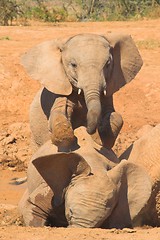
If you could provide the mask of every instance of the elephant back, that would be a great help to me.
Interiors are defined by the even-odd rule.
[[[152,192],[149,200],[147,204],[141,213],[141,214],[138,215],[136,221],[135,219],[135,224],[141,222],[142,225],[160,226],[160,124],[157,125],[157,126],[153,128],[147,133],[143,136],[138,139],[133,145],[129,156],[128,161],[132,162],[141,166],[146,170],[150,177],[152,182]]]
[[[158,181],[160,180],[160,124],[159,124],[151,130],[146,134],[136,141],[134,142],[130,155],[128,159],[129,161],[134,163],[140,165],[146,169],[151,178],[153,182]]]

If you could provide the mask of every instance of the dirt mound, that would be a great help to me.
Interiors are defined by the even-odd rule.
[[[27,168],[27,164],[29,159],[31,155],[30,139],[29,128],[29,124],[25,123],[14,123],[9,126],[7,130],[0,132],[0,159],[3,169],[8,168],[8,167],[15,171],[23,171]]]

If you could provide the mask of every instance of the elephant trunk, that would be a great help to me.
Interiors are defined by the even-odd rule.
[[[88,111],[87,116],[87,131],[90,135],[91,134],[95,133],[97,126],[101,113],[101,109],[100,94],[100,87],[95,85],[96,86],[91,85],[93,86],[87,89],[87,88],[82,89],[84,90],[84,94],[87,107]]]

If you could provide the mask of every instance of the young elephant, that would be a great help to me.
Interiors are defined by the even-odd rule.
[[[104,146],[110,148],[112,147],[119,132],[123,124],[122,116],[114,110],[112,94],[117,91],[123,86],[134,78],[142,66],[142,60],[136,47],[131,37],[127,35],[110,33],[105,36],[93,34],[80,34],[72,37],[66,40],[56,40],[45,42],[32,49],[25,54],[22,59],[22,63],[31,77],[41,82],[45,87],[36,96],[31,106],[30,115],[31,128],[35,142],[40,147],[44,142],[50,138],[49,133],[47,130],[48,124],[47,120],[49,120],[49,126],[53,143],[62,148],[66,147],[70,149],[71,144],[76,141],[73,130],[80,126],[86,126],[88,134],[93,134],[93,139]]]
[[[135,220],[134,225],[145,225],[143,224],[154,226],[160,226],[160,124],[156,125],[158,126],[152,128],[151,130],[141,137],[131,145],[121,157],[123,159],[124,157],[128,159],[128,161],[138,165],[142,167],[146,170],[150,177],[152,182],[152,193],[150,198],[147,204],[141,213],[139,214]]]
[[[73,152],[67,153],[57,153],[57,147],[50,142],[45,143],[36,153],[33,157],[28,169],[28,188],[20,203],[20,210],[26,225],[33,226],[45,226],[43,225],[93,228],[98,227],[108,228],[115,227],[120,228],[132,226],[132,222],[137,215],[144,206],[150,196],[151,190],[151,185],[150,180],[145,171],[138,166],[125,160],[119,162],[112,150],[108,150],[97,145],[87,133],[85,129],[83,127],[76,129],[75,134],[78,140],[79,149]]]

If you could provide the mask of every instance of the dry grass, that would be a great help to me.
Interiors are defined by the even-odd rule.
[[[160,41],[158,40],[152,39],[149,39],[145,40],[141,40],[136,42],[137,47],[141,49],[147,49],[149,50],[152,49],[150,50],[160,48]]]

